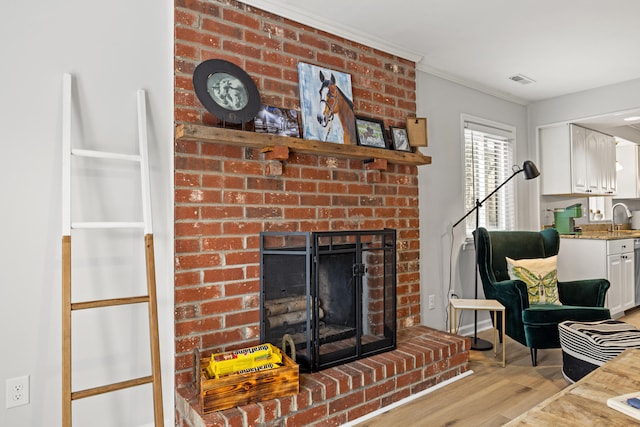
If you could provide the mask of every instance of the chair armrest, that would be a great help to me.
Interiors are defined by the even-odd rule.
[[[562,304],[566,305],[592,307],[604,307],[606,293],[610,286],[608,279],[591,279],[589,280],[582,280],[563,282],[558,282],[558,288],[559,298]]]
[[[528,297],[525,283],[520,280],[504,280],[506,281],[494,282],[495,299],[501,303],[508,310],[510,309],[517,313],[521,313],[521,311],[529,307]]]
[[[522,314],[524,309],[529,308],[529,304],[527,290],[525,283],[520,280],[506,280],[498,282],[494,282],[494,298],[505,307],[505,314],[506,320],[505,329],[508,336],[526,346],[526,339]],[[498,321],[497,326],[500,326]]]

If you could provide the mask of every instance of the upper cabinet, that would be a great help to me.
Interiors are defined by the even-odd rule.
[[[540,136],[542,195],[566,195],[570,194],[589,195],[616,195],[616,171],[615,167],[616,155],[614,137],[572,124],[568,124],[540,129]]]
[[[617,171],[618,183],[618,187],[616,195],[619,198],[640,198],[640,174],[638,173],[640,169],[640,150],[637,144],[633,143],[619,143],[616,147],[616,158],[622,169]]]
[[[598,132],[588,131],[596,135],[599,152],[603,155],[602,159],[600,172],[601,176],[600,187],[601,194],[609,194],[613,195],[617,194],[617,183],[618,185],[616,166],[616,145],[614,137]]]

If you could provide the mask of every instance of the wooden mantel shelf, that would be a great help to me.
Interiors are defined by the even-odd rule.
[[[431,164],[431,157],[418,152],[412,153],[368,147],[332,143],[259,133],[186,123],[177,125],[175,131],[175,139],[196,140],[226,144],[247,146],[261,149],[278,146],[285,146],[294,152],[346,158],[367,159],[385,159],[392,163],[411,165],[422,165]]]

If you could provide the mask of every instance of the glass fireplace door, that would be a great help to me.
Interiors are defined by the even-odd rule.
[[[303,371],[316,371],[396,348],[395,300],[396,296],[396,235],[394,229],[379,230],[301,233],[273,232],[261,232],[261,341],[280,346],[284,337],[291,337],[296,347],[296,359]]]
[[[311,272],[314,276],[313,290],[314,296],[313,301],[317,306],[319,315],[313,321],[315,335],[314,339],[318,344],[315,349],[318,368],[323,368],[340,364],[355,359],[359,352],[358,345],[358,339],[361,329],[359,322],[359,284],[360,278],[357,269],[358,261],[357,238],[352,234],[345,235],[332,233],[330,234],[314,234],[314,268]]]

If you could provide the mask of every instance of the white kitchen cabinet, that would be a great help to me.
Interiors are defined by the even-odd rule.
[[[610,282],[610,287],[607,294],[607,299],[606,306],[609,308],[612,315],[619,313],[623,313],[622,294],[621,285],[623,281],[623,262],[620,254],[607,256],[607,269],[608,279]]]
[[[640,198],[640,150],[638,145],[633,143],[619,143],[616,147],[616,159],[622,168],[617,173],[617,184],[618,186],[616,196],[621,199]]]
[[[542,195],[565,194],[612,195],[616,192],[616,172],[615,165],[616,157],[614,137],[572,124],[566,124],[540,129],[540,138]]]
[[[631,240],[630,249],[626,248],[624,253],[621,254],[623,261],[623,275],[622,298],[623,310],[629,310],[636,307],[635,290],[635,257],[633,240]]]
[[[560,246],[560,251],[558,257],[558,281],[565,281],[604,278],[610,280],[610,287],[607,293],[606,306],[610,309],[612,317],[619,317],[627,310],[635,306],[634,255],[633,239],[604,240],[594,239],[582,239],[562,238]]]
[[[590,131],[596,134],[598,149],[597,148],[598,153],[602,155],[602,160],[599,164],[600,176],[600,188],[599,190],[601,194],[612,195],[617,194],[616,154],[616,145],[614,137],[601,133]]]
[[[601,167],[598,160],[602,154],[596,135],[583,128],[574,125],[570,125],[571,134],[572,162],[578,166],[572,168],[573,186],[572,193],[583,193],[600,194],[602,175]]]
[[[608,264],[611,286],[612,293],[609,307],[612,312],[618,313],[633,308],[635,304],[634,257],[634,248],[633,239],[617,240],[607,241],[607,248]]]
[[[622,262],[622,276],[623,274],[621,290],[622,288],[622,307],[623,311],[629,310],[635,307],[635,301],[634,258],[633,250],[632,252],[621,254]]]

